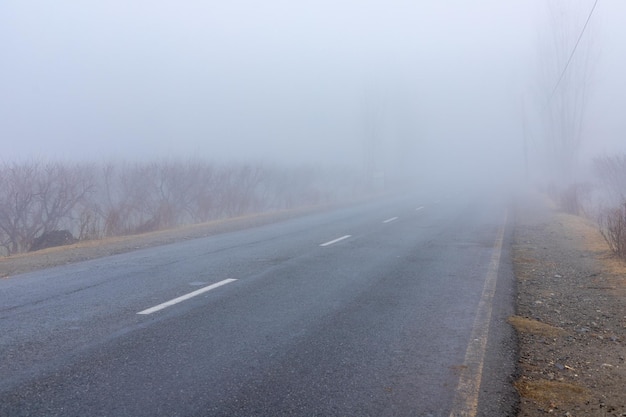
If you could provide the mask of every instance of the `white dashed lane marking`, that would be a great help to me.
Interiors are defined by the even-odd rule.
[[[236,281],[236,279],[226,279],[216,283],[200,289],[155,306],[139,312],[136,314],[144,315],[148,315],[184,301],[201,294],[222,286],[232,282]]]
[[[331,245],[339,242],[343,240],[347,239],[351,237],[351,235],[346,235],[339,238],[323,243],[319,245],[319,246],[323,247]]]

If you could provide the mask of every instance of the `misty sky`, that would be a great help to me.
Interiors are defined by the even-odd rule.
[[[387,163],[411,165],[454,158],[460,160],[471,154],[481,167],[492,163],[509,165],[521,155],[521,101],[535,84],[538,34],[547,29],[544,0],[350,1],[162,1],[120,0],[90,1],[4,0],[0,1],[0,160],[36,157],[88,160],[122,156],[128,159],[194,155],[213,159],[260,160],[360,164],[364,154],[364,135],[376,128]],[[597,47],[586,147],[594,152],[624,147],[626,87],[623,75],[626,71],[626,1],[600,0],[589,30]],[[563,1],[585,17],[594,0]]]

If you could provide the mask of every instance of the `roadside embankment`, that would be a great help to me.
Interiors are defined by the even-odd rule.
[[[521,398],[519,416],[530,417],[548,415],[565,416],[626,416],[626,265],[612,256],[606,244],[594,225],[582,218],[557,212],[544,200],[538,197],[519,204],[517,209],[513,253],[514,269],[517,281],[517,314],[508,321],[517,329],[519,342],[519,378],[515,384]]]
[[[74,244],[49,248],[38,251],[19,254],[7,257],[0,257],[0,278],[6,278],[15,275],[41,269],[129,252],[135,250],[173,243],[184,240],[195,239],[217,234],[255,227],[322,210],[327,206],[313,206],[297,209],[254,214],[233,218],[217,220],[201,224],[190,225],[177,228],[135,235],[123,236],[94,240],[81,241]]]

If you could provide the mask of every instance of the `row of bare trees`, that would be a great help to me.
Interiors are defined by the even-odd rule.
[[[251,213],[294,208],[299,206],[329,203],[356,196],[362,192],[360,177],[346,170],[305,167],[285,167],[257,164],[216,164],[198,159],[186,160],[164,160],[156,162],[118,162],[93,165],[35,161],[15,163],[0,163],[0,255],[9,255],[28,251],[36,238],[47,232],[58,230],[68,230],[79,239],[91,239],[147,232]]]

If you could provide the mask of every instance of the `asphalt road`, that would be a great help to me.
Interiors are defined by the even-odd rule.
[[[515,400],[510,383],[515,356],[511,330],[504,320],[512,313],[513,296],[506,205],[497,199],[448,197],[439,199],[413,196],[383,200],[292,219],[279,223],[40,271],[0,280],[0,416],[387,416],[514,415]]]

